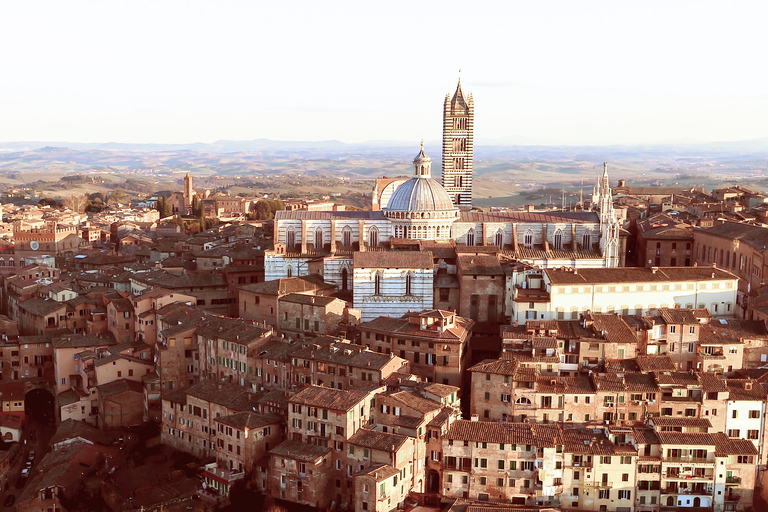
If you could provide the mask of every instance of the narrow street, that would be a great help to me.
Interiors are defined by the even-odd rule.
[[[55,427],[29,414],[26,419],[22,432],[20,443],[21,453],[9,470],[8,486],[0,494],[0,512],[11,512],[16,510],[16,501],[24,490],[24,485],[20,488],[16,487],[18,479],[31,451],[36,452],[35,461],[31,472],[34,473],[40,461],[50,450],[50,440],[55,432]],[[15,496],[14,503],[10,506],[4,506],[9,495]],[[29,482],[30,478],[24,483]]]

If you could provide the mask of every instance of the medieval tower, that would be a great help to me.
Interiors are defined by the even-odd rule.
[[[446,93],[444,104],[442,161],[442,184],[456,207],[463,209],[470,209],[472,205],[473,148],[474,106],[472,95],[465,97],[459,80],[457,88],[452,98]]]
[[[195,193],[192,182],[192,178],[189,172],[187,172],[184,178],[183,194],[184,204],[184,208],[188,213],[191,209],[192,205],[193,197]]]

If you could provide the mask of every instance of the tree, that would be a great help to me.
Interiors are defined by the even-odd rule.
[[[162,195],[158,200],[156,204],[156,208],[160,213],[160,218],[164,218],[169,217],[173,214],[172,207],[168,200]]]
[[[49,206],[54,207],[54,208],[59,206],[59,204],[56,200],[56,199],[48,197],[44,197],[43,199],[39,200],[38,205],[43,206]]]
[[[63,206],[68,208],[77,213],[82,213],[86,211],[86,208],[90,202],[86,195],[74,195],[74,194],[68,198],[67,198],[62,201]]]
[[[113,204],[115,205],[129,202],[130,198],[126,192],[118,188],[112,191],[109,195],[107,199],[107,204]]]

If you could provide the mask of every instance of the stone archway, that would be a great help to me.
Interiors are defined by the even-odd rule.
[[[42,422],[50,421],[56,419],[56,403],[55,398],[51,392],[43,388],[33,388],[26,393],[24,405],[25,411],[25,415],[32,417]]]

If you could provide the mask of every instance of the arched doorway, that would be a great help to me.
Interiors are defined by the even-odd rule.
[[[24,406],[25,415],[41,422],[51,422],[55,420],[55,399],[51,392],[45,389],[37,388],[26,392]]]
[[[669,496],[667,499],[667,506],[675,506],[675,497],[673,496]]]
[[[693,506],[696,507],[701,507],[701,498],[699,497],[695,497],[693,502]]]
[[[427,477],[427,492],[434,493],[439,492],[440,486],[440,480],[439,473],[435,470],[429,470]]]

